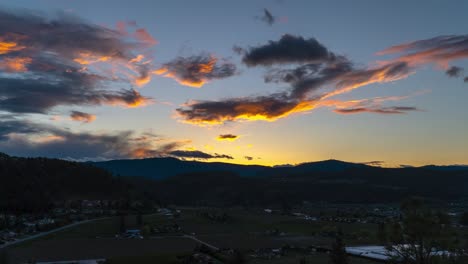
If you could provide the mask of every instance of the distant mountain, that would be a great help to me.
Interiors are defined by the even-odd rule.
[[[308,201],[362,203],[399,202],[403,198],[415,195],[437,200],[459,200],[468,198],[468,168],[464,166],[431,166],[404,168],[384,168],[333,160],[305,163],[293,166],[269,167],[265,166],[185,161],[173,158],[159,158],[80,163],[54,159],[13,157],[0,153],[0,210],[13,211],[45,211],[52,203],[74,199],[125,199],[139,197],[150,198],[163,204],[233,206],[260,206],[298,204]]]
[[[213,162],[184,161],[174,158],[150,158],[146,159],[137,159],[115,160],[99,162],[89,162],[93,165],[107,170],[111,172],[115,175],[128,176],[139,176],[154,179],[163,179],[181,174],[207,172],[230,172],[240,176],[249,177],[274,176],[290,174],[299,174],[331,172],[343,172],[351,170],[362,170],[376,167],[358,163],[353,163],[336,160],[329,160],[304,163],[296,165],[285,165],[272,167],[256,165],[243,165],[227,163]],[[446,170],[468,170],[468,166],[430,166],[418,167],[421,169],[437,171]]]
[[[137,159],[115,160],[100,162],[89,162],[93,165],[107,170],[111,172],[115,175],[128,176],[140,176],[153,179],[162,179],[182,174],[204,172],[228,171],[241,176],[258,176],[267,175],[271,172],[272,168],[258,165],[241,165],[235,164],[214,162],[214,163],[191,161],[185,161],[174,158],[149,158],[147,159]]]
[[[444,166],[430,165],[425,165],[427,166],[418,167],[421,168],[427,169],[431,170],[444,171],[468,171],[468,165],[448,165]]]
[[[353,163],[336,160],[329,160],[314,162],[303,163],[292,167],[287,169],[289,173],[290,172],[295,173],[318,172],[340,172],[345,171],[350,169],[365,168],[371,167],[370,166],[358,163]]]

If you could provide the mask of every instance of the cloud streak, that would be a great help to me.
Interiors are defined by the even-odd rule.
[[[267,25],[272,26],[276,21],[278,19],[274,16],[272,14],[268,9],[264,8],[262,16],[258,17],[258,19],[266,23]]]
[[[406,62],[412,65],[418,65],[431,63],[435,63],[444,68],[448,68],[448,63],[455,60],[468,58],[468,35],[448,35],[446,36],[439,36],[432,38],[396,45],[386,49],[377,53],[378,55],[399,54],[403,54],[396,60]]]
[[[180,158],[201,159],[205,159],[203,160],[210,159],[234,159],[232,156],[224,154],[220,154],[214,153],[216,154],[211,154],[204,152],[196,150],[176,150],[168,153],[169,155],[174,156]]]

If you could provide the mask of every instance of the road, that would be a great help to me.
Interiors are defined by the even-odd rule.
[[[52,234],[53,233],[67,229],[76,226],[83,224],[92,222],[100,220],[112,218],[110,217],[102,217],[104,218],[99,218],[81,221],[80,222],[76,222],[72,224],[64,226],[44,232],[43,232],[30,236],[20,239],[13,241],[0,245],[0,249],[10,246],[28,241]]]
[[[191,239],[197,242],[206,246],[215,251],[217,251],[220,249],[212,245],[200,240],[194,236],[187,235],[183,235],[183,237]]]

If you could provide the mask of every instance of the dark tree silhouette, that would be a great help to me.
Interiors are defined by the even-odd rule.
[[[340,228],[336,234],[335,239],[335,240],[332,245],[330,253],[330,264],[348,264],[349,262],[348,257],[346,253],[345,246],[345,244],[343,240],[343,233],[341,229]]]
[[[449,224],[449,219],[445,213],[433,210],[426,206],[421,198],[412,198],[403,202],[401,206],[402,216],[400,220],[395,220],[386,225],[385,231],[381,238],[386,245],[391,261],[395,263],[416,264],[432,264],[443,259],[449,259],[449,254],[452,261],[456,261],[456,257],[452,253],[458,251],[456,250],[460,245],[460,241],[457,235]],[[434,252],[436,252],[448,252],[444,257]]]

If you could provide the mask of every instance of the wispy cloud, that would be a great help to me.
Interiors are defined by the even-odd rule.
[[[463,72],[463,68],[455,66],[454,66],[450,67],[450,68],[446,70],[446,74],[450,77],[459,77],[462,72]]]
[[[254,17],[256,18],[270,26],[271,26],[276,22],[277,18],[274,16],[272,14],[266,7],[265,9],[264,7],[263,12],[261,16]]]
[[[168,153],[169,155],[181,158],[206,159],[234,159],[232,156],[224,154],[217,154],[219,153],[211,154],[196,150],[176,150]]]
[[[406,62],[412,65],[418,65],[431,63],[435,63],[444,68],[448,68],[448,65],[451,61],[459,59],[464,59],[468,58],[468,35],[448,35],[446,36],[439,36],[432,38],[396,45],[378,52],[378,55],[401,54],[396,60]]]

